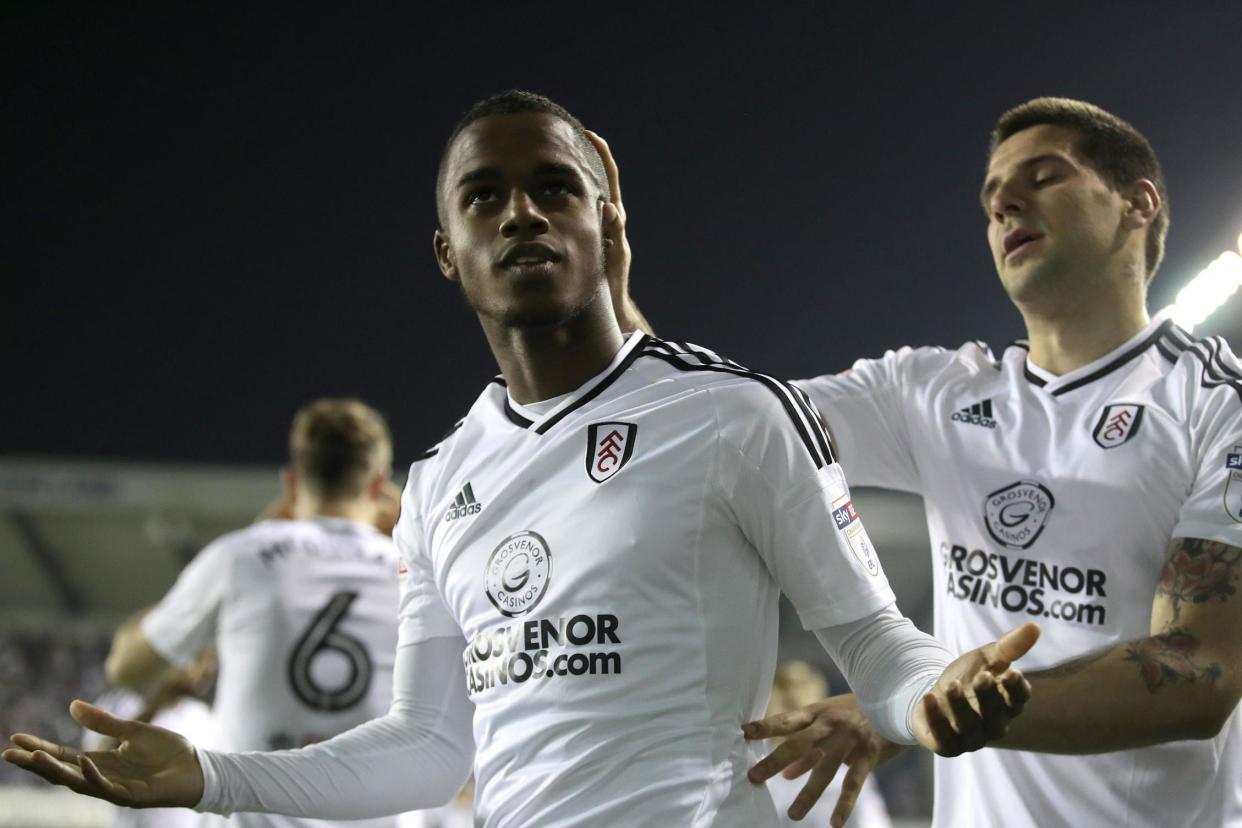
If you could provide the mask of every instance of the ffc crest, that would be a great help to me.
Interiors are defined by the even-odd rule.
[[[1138,431],[1143,418],[1144,406],[1139,404],[1113,404],[1104,407],[1103,411],[1093,430],[1092,436],[1097,445],[1104,449],[1112,449],[1129,441]]]
[[[597,483],[604,483],[623,468],[632,456],[636,441],[637,428],[635,424],[620,422],[604,422],[589,425],[586,455],[586,469],[590,479]]]

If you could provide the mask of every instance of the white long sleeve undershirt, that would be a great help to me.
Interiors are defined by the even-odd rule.
[[[388,713],[323,742],[300,749],[274,752],[223,753],[197,750],[204,777],[204,794],[195,810],[226,814],[238,811],[259,811],[293,816],[335,819],[369,818],[442,805],[453,797],[470,775],[474,754],[472,727],[473,705],[468,699],[460,657],[465,642],[459,638],[435,638],[398,647],[394,669],[394,699]]]
[[[198,750],[204,777],[204,794],[196,810],[227,814],[237,811],[261,811],[295,816],[340,819],[367,818],[447,803],[468,777],[473,760],[472,715],[460,662],[461,639],[433,638],[398,649],[394,674],[394,701],[389,713],[334,738],[302,749],[276,752],[226,753]],[[882,610],[850,623],[813,631],[850,683],[866,716],[883,736],[898,743],[913,744],[911,720],[914,707],[952,658],[940,642],[916,629],[891,603]]]
[[[880,734],[891,741],[902,744],[915,744],[912,719],[917,703],[936,682],[953,657],[941,642],[919,630],[891,603],[878,612],[851,623],[818,629],[814,633],[843,674],[858,700],[864,714]]]

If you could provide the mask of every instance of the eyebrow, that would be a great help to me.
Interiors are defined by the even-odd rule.
[[[480,181],[497,179],[502,177],[501,172],[496,167],[481,167],[463,174],[456,183],[456,187],[460,188]],[[574,166],[557,162],[545,162],[538,165],[533,172],[537,175],[560,175],[571,176],[579,179],[583,178],[578,169]]]
[[[1061,154],[1057,153],[1045,153],[1024,160],[1018,164],[1018,169],[1027,169],[1044,161],[1053,160],[1065,162],[1068,160]],[[987,198],[998,188],[999,182],[998,177],[994,176],[987,180],[980,192],[979,197],[980,201],[986,203]]]

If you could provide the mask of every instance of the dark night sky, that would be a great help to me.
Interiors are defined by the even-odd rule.
[[[719,4],[681,12],[678,5],[451,3],[435,14],[411,4],[339,3],[320,13],[223,5],[101,4],[89,11],[51,3],[5,3],[0,18],[4,94],[2,335],[7,394],[0,408],[0,454],[239,462],[279,462],[295,406],[323,394],[357,394],[390,415],[400,464],[436,440],[467,408],[495,368],[475,320],[431,258],[434,171],[444,137],[459,113],[477,97],[508,87],[527,87],[555,97],[609,139],[620,162],[635,254],[635,294],[661,335],[703,343],[754,367],[794,377],[834,371],[893,346],[984,339],[999,347],[1021,334],[1020,320],[995,281],[976,198],[989,128],[1001,110],[1039,94],[1063,94],[1093,100],[1134,122],[1157,146],[1169,181],[1174,214],[1167,261],[1152,291],[1153,311],[1242,232],[1242,5],[1235,3],[920,4],[920,10],[874,3],[728,15]]]

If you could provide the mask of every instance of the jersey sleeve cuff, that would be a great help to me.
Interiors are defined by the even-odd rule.
[[[1207,522],[1180,522],[1174,528],[1171,534],[1171,539],[1186,538],[1194,538],[1222,543],[1242,548],[1242,523],[1231,526]]]
[[[853,622],[875,613],[894,603],[897,599],[885,580],[878,588],[843,598],[836,595],[832,601],[806,608],[796,607],[800,621],[805,630],[809,631]]]
[[[227,816],[233,812],[222,801],[222,786],[220,769],[217,765],[217,758],[213,752],[195,747],[194,751],[203,777],[203,793],[198,803],[192,809],[201,813],[212,813]]]
[[[160,625],[159,609],[157,608],[141,619],[140,626],[143,635],[154,651],[168,663],[178,668],[186,668],[192,663],[197,653],[183,653],[179,651],[171,635],[165,635]]]

